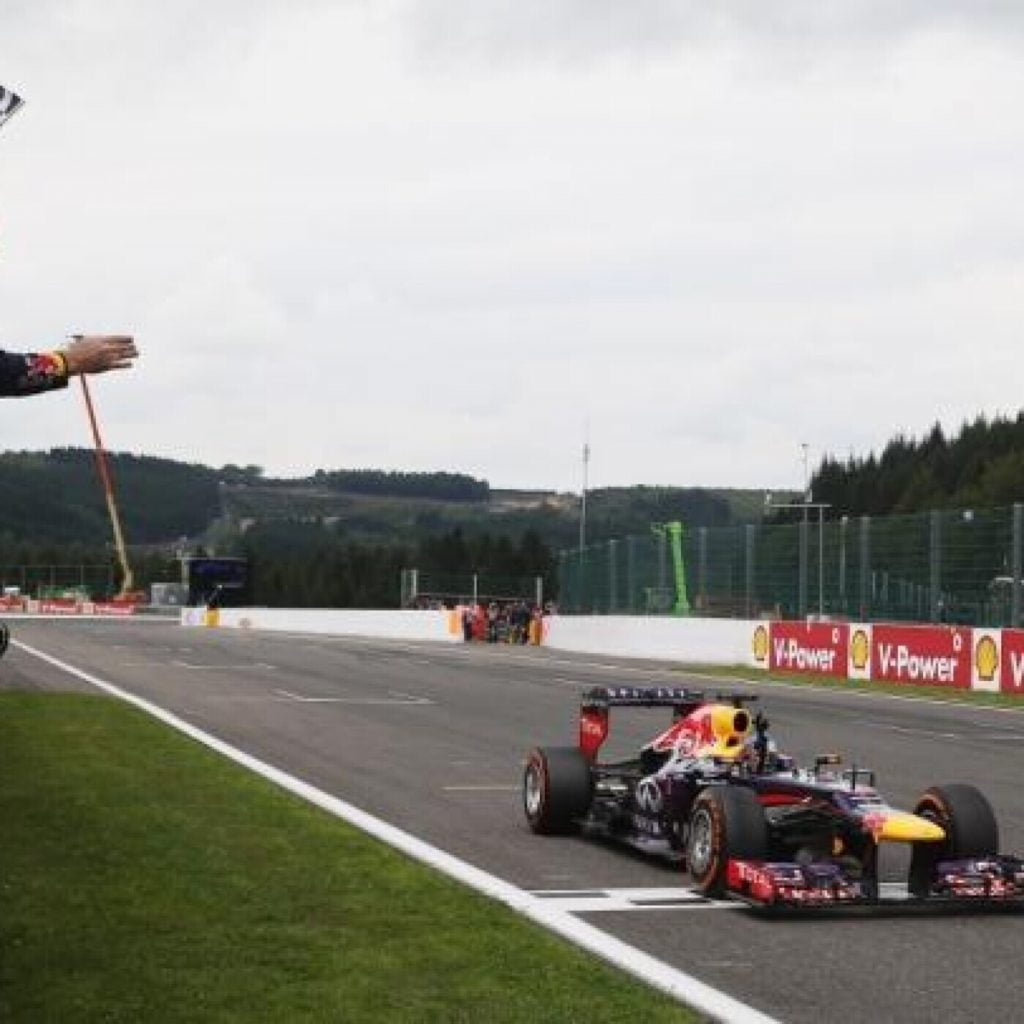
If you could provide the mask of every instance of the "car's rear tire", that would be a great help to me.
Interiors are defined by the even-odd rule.
[[[946,833],[945,840],[938,842],[918,842],[913,845],[908,881],[911,894],[918,897],[926,897],[930,892],[936,863],[944,859],[961,859],[997,853],[999,848],[999,829],[993,810],[987,798],[973,785],[953,783],[929,788],[921,797],[914,809],[914,813],[938,824]]]
[[[577,747],[552,747],[532,749],[526,762],[523,785],[523,802],[525,815],[530,828],[537,834],[563,834],[575,831],[591,805],[593,786],[590,762]]]
[[[725,893],[728,863],[730,859],[763,860],[767,858],[769,842],[768,826],[763,809],[752,790],[731,786],[715,786],[703,790],[694,801],[689,818],[686,847],[687,865],[696,888],[707,897],[719,897]]]

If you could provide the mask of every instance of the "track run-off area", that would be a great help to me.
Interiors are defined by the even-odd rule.
[[[971,782],[988,794],[1000,822],[1003,852],[1024,851],[1024,712],[801,686],[701,678],[667,665],[498,645],[456,645],[179,627],[175,621],[17,620],[11,624],[15,642],[3,663],[0,685],[25,689],[124,693],[153,705],[257,761],[494,879],[504,896],[521,892],[532,916],[579,923],[581,934],[605,936],[608,948],[634,952],[634,970],[664,964],[663,988],[682,977],[727,1012],[794,1022],[847,1020],[975,1022],[1018,1019],[1024,991],[1019,972],[1024,916],[1020,913],[850,912],[769,919],[734,903],[707,902],[693,894],[679,868],[614,845],[581,838],[540,838],[528,831],[521,811],[520,786],[524,755],[533,746],[574,744],[580,692],[593,685],[687,685],[707,690],[758,693],[780,747],[803,762],[820,753],[842,752],[845,761],[876,770],[880,791],[896,806],[909,807],[929,784]],[[605,757],[626,756],[663,726],[665,710],[615,712]],[[883,850],[883,876],[897,884],[906,871],[906,850],[889,846]]]

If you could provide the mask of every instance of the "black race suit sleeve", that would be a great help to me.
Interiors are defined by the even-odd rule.
[[[68,379],[64,357],[59,353],[11,353],[0,351],[0,397],[22,397],[67,386]]]

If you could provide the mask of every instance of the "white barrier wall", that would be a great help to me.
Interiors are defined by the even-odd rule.
[[[342,609],[223,608],[208,612],[205,608],[182,609],[181,622],[182,626],[207,626],[334,635],[348,635],[381,638],[456,642],[463,639],[458,629],[453,633],[450,613],[443,611]]]
[[[757,622],[743,620],[615,616],[552,616],[545,620],[545,646],[574,652],[722,665],[755,664],[751,643]]]
[[[592,654],[723,665],[754,664],[751,640],[757,623],[744,620],[614,616],[550,616],[544,622],[544,645],[551,648]],[[447,611],[328,609],[230,608],[208,611],[202,607],[182,609],[181,622],[183,626],[204,626],[397,639],[463,642],[459,614]]]

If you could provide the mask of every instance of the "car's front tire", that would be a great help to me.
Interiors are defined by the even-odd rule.
[[[947,835],[941,842],[918,842],[913,845],[908,881],[911,894],[918,897],[927,897],[930,893],[936,864],[943,859],[963,859],[997,853],[999,846],[998,824],[989,801],[975,786],[955,783],[929,787],[921,797],[914,809],[914,813],[941,826]]]
[[[579,749],[574,747],[553,747],[532,749],[527,759],[523,782],[523,802],[525,815],[530,828],[537,834],[562,834],[574,831],[590,807],[593,789],[591,764]]]
[[[686,847],[687,866],[697,890],[708,897],[719,897],[725,894],[728,863],[730,859],[765,860],[768,854],[769,838],[767,823],[763,809],[752,790],[731,786],[715,786],[703,790],[694,801],[689,818]]]

